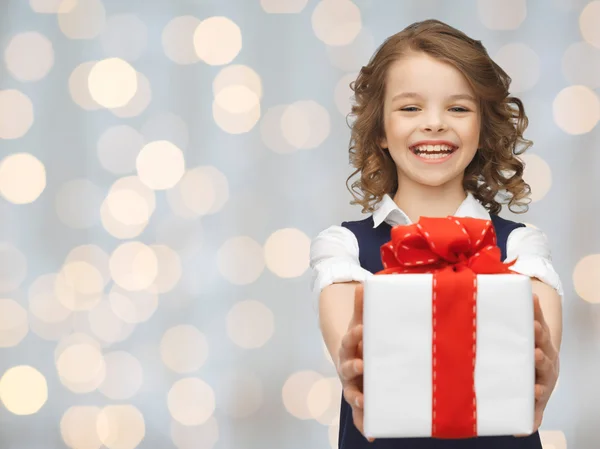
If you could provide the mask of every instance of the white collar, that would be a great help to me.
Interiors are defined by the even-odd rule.
[[[405,212],[400,209],[389,195],[385,194],[372,215],[374,223],[374,227],[378,227],[384,221],[392,226],[401,225],[410,225],[412,222]],[[488,210],[469,192],[466,197],[457,210],[454,215],[458,217],[469,217],[489,220],[490,216]]]

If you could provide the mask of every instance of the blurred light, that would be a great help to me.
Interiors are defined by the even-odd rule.
[[[15,79],[26,82],[40,80],[46,76],[54,64],[54,53],[52,44],[48,38],[37,32],[25,32],[16,35],[11,39],[6,47],[4,55],[7,69]]]
[[[10,292],[19,288],[21,284],[26,277],[27,273],[27,260],[24,254],[19,249],[9,242],[0,242],[0,292]]]
[[[274,330],[274,316],[271,310],[267,306],[260,302],[255,300],[245,300],[235,304],[228,313],[226,319],[227,329],[227,333],[230,339],[237,345],[246,349],[253,349],[261,347],[272,337]]]
[[[259,106],[260,100],[256,93],[251,90],[247,87],[242,85],[232,85],[223,88],[215,95],[215,103],[226,112],[233,114],[241,114],[246,113]]]
[[[362,23],[360,10],[356,4],[348,0],[323,0],[318,3],[313,12],[311,18],[313,30],[318,38],[326,44],[332,46],[339,46],[346,45],[352,42],[359,33],[362,27]]]
[[[30,6],[34,12],[38,13],[47,14],[66,13],[73,9],[77,4],[77,0],[29,0]]]
[[[123,351],[117,351],[106,354],[104,357],[106,365],[106,376],[103,382],[98,389],[108,398],[112,400],[124,400],[129,399],[135,395],[141,387],[143,382],[143,371],[141,363],[133,356],[127,352]]]
[[[138,72],[136,73],[137,85],[137,89],[132,99],[123,106],[114,108],[110,108],[110,110],[116,117],[123,118],[129,118],[141,115],[149,105],[152,99],[152,92],[150,83],[147,77],[142,73]]]
[[[113,310],[108,300],[103,300],[90,310],[88,316],[90,331],[103,342],[110,345],[127,339],[133,332],[135,328],[134,324],[128,323],[122,320]]]
[[[552,185],[552,174],[549,166],[540,156],[533,154],[525,154],[521,156],[525,166],[523,178],[531,187],[532,192],[531,197],[532,202],[538,201],[545,197]]]
[[[63,306],[74,311],[88,310],[94,307],[101,299],[102,293],[105,283],[102,274],[94,265],[86,261],[75,260],[65,263],[55,279],[55,295]]]
[[[600,1],[590,1],[583,9],[579,18],[579,23],[581,34],[585,41],[594,46],[600,49]]]
[[[215,408],[215,398],[213,390],[207,383],[198,378],[184,378],[175,382],[168,394],[168,409],[174,419],[180,423],[187,426],[195,426],[203,424],[213,415]]]
[[[162,43],[166,56],[175,63],[184,65],[198,63],[199,59],[194,46],[194,33],[196,29],[201,22],[198,18],[191,16],[181,16],[173,19],[164,27],[162,34]]]
[[[588,87],[579,85],[567,87],[560,91],[555,98],[553,104],[553,112],[554,120],[558,127],[569,134],[576,135],[584,134],[590,132],[596,125],[600,119],[600,100],[595,92]]]
[[[70,227],[76,229],[85,229],[94,226],[99,220],[99,213],[103,198],[103,194],[100,188],[87,179],[82,178],[69,181],[65,183],[59,188],[55,198],[55,207],[57,215],[61,222]]]
[[[242,46],[242,37],[240,28],[232,21],[225,17],[211,17],[204,20],[196,27],[193,37],[194,45],[196,53],[200,59],[210,65],[222,65],[230,63],[238,54],[241,50]]]
[[[145,224],[149,221],[151,213],[147,202],[138,192],[128,189],[119,189],[110,191],[106,199],[106,204],[112,217],[121,223],[128,226],[133,226]]]
[[[48,389],[45,377],[36,369],[30,366],[24,365],[20,365],[12,367],[5,371],[0,380],[0,401],[7,410],[16,415],[31,415],[37,413],[46,402],[48,398]]]
[[[188,170],[175,188],[167,192],[167,199],[174,213],[184,218],[190,218],[217,213],[222,209],[229,198],[229,188],[227,179],[223,173],[213,166],[201,166]]]
[[[282,396],[284,405],[286,409],[290,414],[299,419],[304,420],[312,419],[313,417],[308,405],[308,397],[315,383],[323,379],[322,375],[314,371],[301,371],[293,374],[286,380],[282,389]]]
[[[29,331],[27,311],[17,302],[14,299],[0,298],[0,348],[4,348],[17,346],[25,337]]]
[[[188,373],[199,370],[204,364],[209,354],[209,349],[207,341],[204,335],[195,327],[191,325],[177,325],[167,330],[162,337],[159,347],[162,361],[169,368],[175,372],[180,373]]]
[[[496,2],[492,0],[477,0],[479,18],[486,27],[492,30],[513,30],[518,28],[523,22],[527,15],[527,8],[525,0],[506,0],[501,3]]]
[[[59,5],[58,23],[61,30],[66,36],[72,39],[92,39],[98,36],[102,31],[105,25],[106,19],[106,12],[101,0],[67,0],[64,5]]]
[[[91,71],[97,63],[97,61],[90,61],[78,65],[71,74],[69,78],[69,92],[74,102],[82,108],[89,111],[101,109],[103,107],[92,98],[88,85],[88,78]]]
[[[339,418],[339,399],[342,395],[342,389],[340,381],[338,377],[327,377],[319,380],[312,385],[307,398],[308,408],[313,418],[323,425],[333,425]]]
[[[312,149],[321,145],[328,136],[330,132],[330,117],[328,112],[325,108],[314,101],[310,100],[308,101],[298,101],[288,106],[282,115],[281,120],[282,133],[285,139],[293,146],[299,149]]]
[[[158,295],[152,286],[148,289],[134,292],[125,290],[117,285],[114,285],[108,297],[112,311],[122,320],[126,323],[135,324],[147,321],[151,317],[152,317],[158,306]]]
[[[156,279],[158,268],[158,261],[155,253],[151,248],[140,242],[131,241],[122,244],[115,249],[110,258],[109,265],[112,277],[117,285],[129,291],[143,290],[151,286]]]
[[[119,175],[128,174],[135,171],[136,158],[144,143],[143,137],[139,132],[129,125],[119,125],[107,129],[99,138],[97,146],[98,157],[102,166],[109,171]]]
[[[88,393],[96,390],[103,381],[106,374],[106,365],[101,351],[94,346],[89,344],[80,343],[71,345],[65,348],[60,354],[56,363],[59,376],[62,383],[70,390],[77,393]]]
[[[10,89],[8,90],[0,90],[0,139],[16,139],[25,135],[31,127],[34,121],[34,116],[33,105],[28,96],[17,90]]]
[[[257,280],[262,273],[265,265],[263,252],[263,248],[256,241],[249,237],[245,236],[239,236],[228,239],[221,247],[218,251],[217,258],[217,263],[219,271],[223,277],[233,284],[240,285],[245,285],[250,284]]]
[[[106,23],[106,27],[100,37],[101,44],[106,55],[110,57],[117,57],[131,62],[140,58],[146,47],[148,31],[146,25],[140,18],[133,14],[119,14],[109,17]]]
[[[88,86],[92,99],[99,104],[107,108],[117,108],[125,106],[134,96],[138,87],[137,84],[137,73],[134,68],[125,61],[118,58],[109,58],[98,62],[93,66],[89,73],[88,80]]]
[[[300,230],[292,228],[286,228],[275,232],[267,239],[264,249],[266,266],[276,275],[283,278],[292,278],[301,276],[308,269],[310,254],[310,238]]]
[[[258,104],[248,111],[241,113],[231,113],[220,107],[216,100],[214,100],[212,109],[215,122],[222,130],[230,134],[241,134],[246,133],[253,129],[256,124],[259,120],[261,115],[261,111],[260,104]]]
[[[233,86],[243,86],[250,90],[259,100],[262,98],[263,94],[262,82],[260,76],[251,68],[244,65],[229,65],[220,70],[213,82],[213,93],[216,98],[223,89]]]
[[[182,151],[172,143],[164,140],[147,143],[142,149],[137,157],[136,164],[138,175],[143,184],[154,190],[164,190],[169,189],[177,184],[184,174],[185,170],[185,160]]]
[[[109,449],[135,449],[143,441],[146,431],[145,422],[142,413],[135,406],[122,404],[107,406],[100,411],[97,421],[97,431],[101,441]]]
[[[178,283],[182,275],[182,265],[179,255],[173,250],[167,246],[163,245],[151,245],[152,250],[154,251],[158,262],[158,272],[152,287],[159,293],[165,293],[171,291]]]
[[[28,293],[29,301],[29,311],[37,318],[46,323],[59,323],[63,322],[70,317],[72,311],[59,302],[55,293],[56,274],[46,274],[39,277],[30,285]]]
[[[97,421],[101,408],[94,406],[70,406],[63,415],[60,422],[60,429],[63,440],[67,446],[73,449],[101,449],[102,443],[97,434]]]
[[[288,105],[277,105],[268,109],[261,121],[260,130],[263,143],[270,149],[277,153],[284,154],[293,153],[299,149],[289,143],[284,136],[281,124],[283,114],[287,109]]]
[[[573,283],[577,295],[587,302],[595,304],[600,303],[600,254],[592,254],[586,256],[579,260],[575,266],[573,273]]]
[[[31,203],[39,197],[46,187],[46,171],[44,165],[33,155],[26,153],[17,153],[6,156],[0,163],[0,193],[6,200],[15,204],[24,204]]]

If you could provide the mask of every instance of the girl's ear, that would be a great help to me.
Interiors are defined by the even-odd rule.
[[[382,137],[379,142],[379,146],[383,149],[387,149],[388,147],[387,141],[386,137]]]

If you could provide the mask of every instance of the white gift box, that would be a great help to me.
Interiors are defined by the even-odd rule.
[[[367,437],[379,438],[432,437],[432,274],[390,274],[370,276],[364,283],[364,323],[363,346],[364,368],[364,430]],[[491,436],[529,434],[533,433],[535,369],[534,350],[534,318],[531,281],[527,276],[515,274],[477,275],[477,328],[476,332],[475,391],[477,414],[477,436]]]

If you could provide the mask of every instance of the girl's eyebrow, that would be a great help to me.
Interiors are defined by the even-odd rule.
[[[457,100],[466,100],[471,102],[476,103],[476,99],[472,95],[464,93],[456,94],[448,96],[447,99],[452,101]],[[404,92],[394,96],[392,99],[392,102],[399,99],[408,98],[416,98],[420,99],[424,98],[419,94],[414,92]]]

